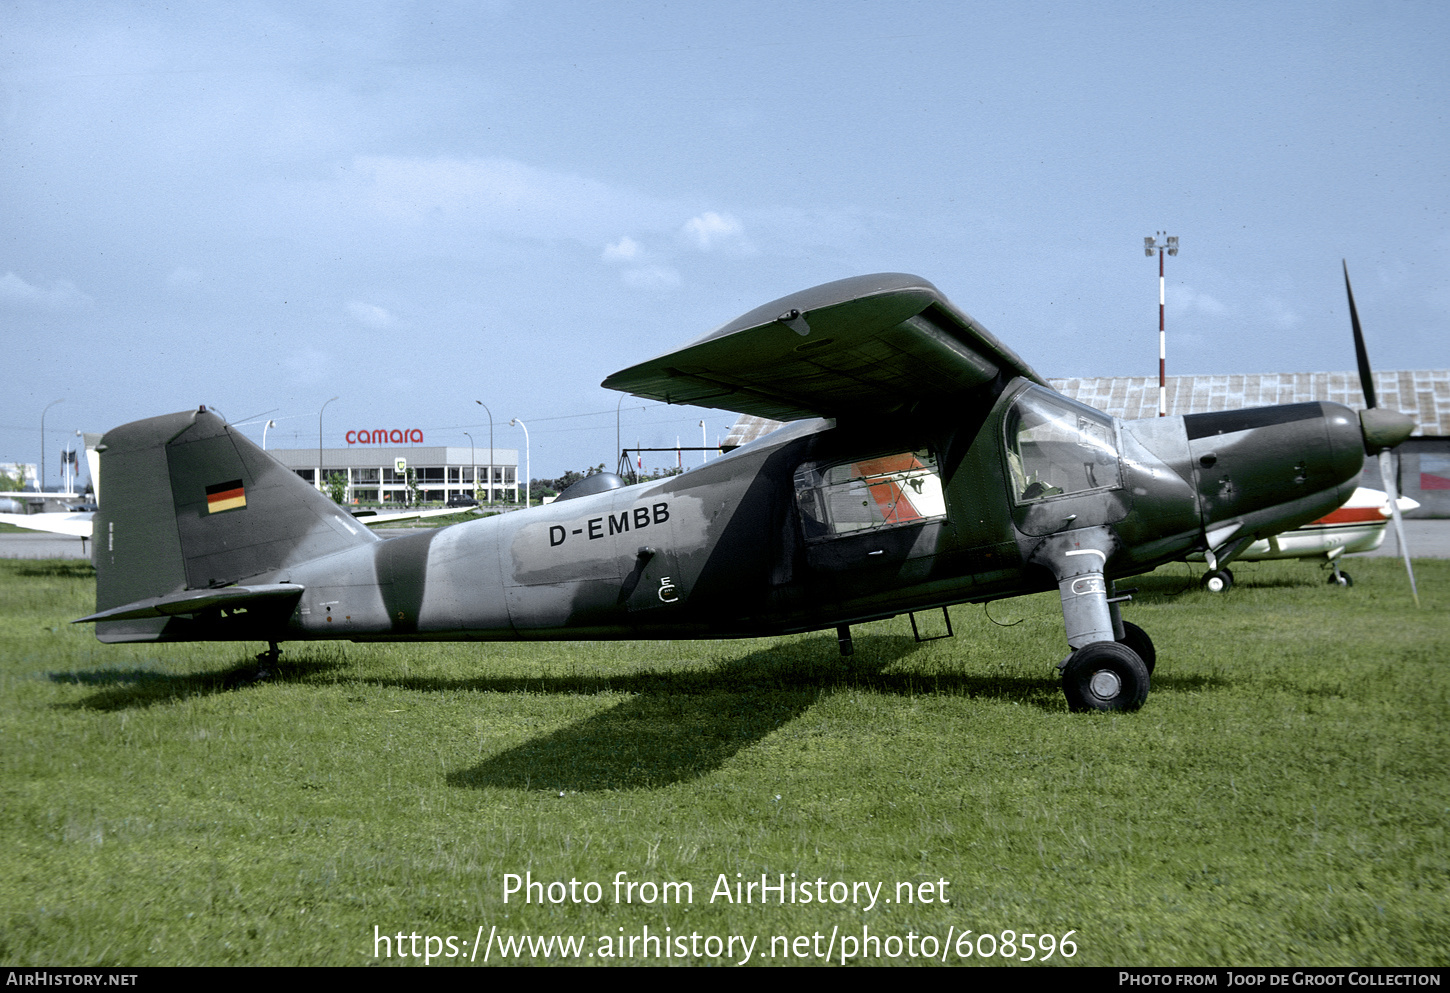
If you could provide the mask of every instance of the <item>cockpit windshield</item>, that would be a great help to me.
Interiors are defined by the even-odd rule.
[[[1021,504],[1093,490],[1115,488],[1121,486],[1114,423],[1108,416],[1035,387],[1020,394],[1005,417],[1005,443],[1014,498]]]

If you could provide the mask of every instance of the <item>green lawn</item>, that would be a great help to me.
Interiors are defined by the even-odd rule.
[[[1048,965],[1444,965],[1450,962],[1446,823],[1450,816],[1450,561],[1418,562],[1423,610],[1415,610],[1395,560],[1354,561],[1355,587],[1338,590],[1306,563],[1235,565],[1238,584],[1226,597],[1200,593],[1182,564],[1145,578],[1126,615],[1154,636],[1160,657],[1147,706],[1136,714],[1069,714],[1053,666],[1066,653],[1056,593],[953,610],[956,639],[916,645],[905,618],[856,627],[856,655],[842,660],[833,633],[733,642],[286,646],[281,670],[259,682],[251,658],[263,645],[102,646],[75,618],[93,609],[93,573],[82,563],[0,560],[0,962],[16,965],[364,964],[374,959],[376,935],[455,936],[453,963],[466,960],[478,935],[581,935],[585,964],[630,935],[697,936],[682,961],[715,961],[704,938],[756,937],[751,963],[802,962],[784,949],[841,950],[865,934],[888,942],[861,961],[912,962],[907,947],[959,962],[956,934],[1070,934],[1077,953]],[[711,902],[716,885],[794,875],[828,902]],[[693,885],[693,902],[615,903],[614,878]],[[508,874],[575,886],[580,902],[503,902]],[[880,885],[878,904],[829,902],[832,883]]]

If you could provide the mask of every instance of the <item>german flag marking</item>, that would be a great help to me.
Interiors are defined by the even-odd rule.
[[[246,507],[246,500],[243,480],[237,479],[212,485],[206,487],[208,513],[216,513]]]

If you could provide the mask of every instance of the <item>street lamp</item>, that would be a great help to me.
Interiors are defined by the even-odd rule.
[[[1145,255],[1151,257],[1157,250],[1159,263],[1159,323],[1160,367],[1159,372],[1160,388],[1159,417],[1167,417],[1166,392],[1166,337],[1164,316],[1165,306],[1164,269],[1164,252],[1175,257],[1178,253],[1179,241],[1178,236],[1169,236],[1160,231],[1156,236],[1166,239],[1162,242],[1156,241],[1154,236],[1145,236],[1144,241]]]
[[[262,449],[266,451],[266,436],[268,428],[276,426],[275,420],[269,419],[264,425],[264,430],[262,440]]]
[[[474,451],[474,444],[470,432],[464,431],[465,436],[469,437],[470,443],[470,462],[471,474],[474,476],[475,496],[477,492],[477,466],[475,462]]]
[[[491,412],[487,406],[480,400],[475,400],[476,404],[483,406],[489,418],[490,432],[490,457],[488,471],[488,503],[493,504],[493,475],[494,447],[493,424]]]
[[[322,417],[327,405],[339,398],[334,397],[325,402],[319,412],[319,447],[318,470],[318,489],[325,492],[322,478],[323,472],[323,440]]]
[[[41,454],[40,475],[37,481],[37,488],[40,493],[45,492],[45,419],[45,414],[50,408],[64,401],[63,398],[52,402],[43,409],[41,419]],[[23,489],[23,469],[20,475]]]
[[[529,434],[526,425],[520,420],[516,418],[510,421],[511,426],[516,425],[523,428],[526,438],[526,500],[525,505],[527,509],[531,505],[530,485],[531,475],[531,462],[529,442]]]

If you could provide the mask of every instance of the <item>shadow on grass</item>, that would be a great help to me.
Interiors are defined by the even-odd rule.
[[[1160,570],[1156,573],[1132,577],[1118,581],[1119,588],[1135,588],[1134,603],[1145,604],[1168,602],[1187,594],[1203,592],[1207,595],[1231,598],[1236,589],[1271,588],[1306,588],[1324,584],[1324,574],[1306,570],[1302,573],[1285,574],[1281,572],[1272,573],[1255,569],[1256,563],[1241,563],[1233,565],[1234,585],[1226,594],[1207,594],[1200,585],[1200,578],[1207,567],[1198,563],[1190,573],[1184,565],[1181,571]]]
[[[1063,707],[1055,682],[1012,677],[972,677],[955,674],[889,673],[881,671],[916,648],[915,640],[899,636],[857,638],[857,655],[841,658],[833,642],[768,649],[706,671],[636,674],[617,679],[476,680],[466,685],[474,690],[498,692],[631,692],[635,697],[585,720],[500,753],[468,769],[448,774],[447,783],[459,787],[586,792],[661,787],[710,773],[735,754],[794,719],[827,694],[856,689],[904,695],[949,694],[1010,699],[1051,710]],[[397,684],[420,688],[444,688],[425,680],[401,680]]]
[[[95,579],[95,569],[89,562],[61,560],[34,560],[36,561],[14,567],[10,570],[14,575],[31,578]]]
[[[778,645],[717,665],[675,670],[644,669],[615,676],[478,677],[459,679],[408,676],[364,679],[369,684],[431,694],[464,691],[504,694],[588,695],[627,692],[631,698],[601,713],[447,775],[449,786],[583,792],[661,787],[710,773],[740,751],[798,717],[826,694],[856,690],[905,696],[948,695],[1009,701],[1047,711],[1066,711],[1056,678],[887,671],[918,648],[913,638],[897,635],[857,637],[855,655],[841,658],[833,639]],[[257,663],[248,657],[225,669],[193,674],[172,674],[139,668],[50,673],[53,682],[100,688],[98,692],[66,708],[105,711],[139,708],[242,689],[258,683]],[[341,658],[284,658],[266,681],[328,683],[328,672],[346,664]],[[1165,676],[1154,688],[1191,692],[1219,684],[1215,678]]]
[[[258,662],[248,657],[229,668],[201,673],[173,674],[146,669],[106,669],[48,673],[51,682],[106,688],[79,701],[58,706],[64,709],[111,711],[173,703],[186,698],[211,695],[245,688],[261,682],[286,682],[299,681],[334,668],[343,663],[328,659],[283,660],[260,676]]]

